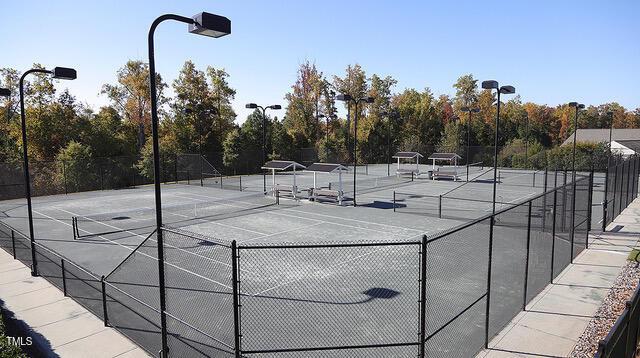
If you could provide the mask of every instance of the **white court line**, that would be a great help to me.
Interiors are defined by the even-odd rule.
[[[226,288],[232,289],[233,288],[224,284],[208,278],[191,271],[175,265],[165,261],[165,264],[176,268],[179,270],[183,271],[211,282],[217,284]],[[42,213],[35,210],[34,209],[34,213],[36,213],[51,220],[55,221],[67,226],[73,226],[70,224]],[[134,249],[114,241],[106,238],[102,236],[96,236],[102,239],[116,245],[124,248],[130,251],[134,251]],[[137,252],[142,255],[150,258],[158,262],[158,258],[141,252]],[[93,234],[86,230],[81,229],[79,230],[89,234]],[[56,210],[62,210],[61,208]]]
[[[388,227],[396,229],[412,231],[417,232],[423,232],[424,230],[415,229],[396,226],[387,224],[383,224],[360,220],[350,218],[338,217],[331,215],[307,212],[303,212],[306,214],[325,217],[335,219],[347,221],[351,221],[369,225],[374,225]],[[353,225],[341,224],[333,222],[302,216],[288,214],[284,214],[280,212],[261,210],[275,215],[279,215],[287,217],[291,217],[301,219],[324,222],[332,225],[336,225],[359,229],[367,230],[377,232],[381,231],[373,229],[354,226]],[[193,193],[180,193],[186,195],[192,195],[202,197],[209,197],[205,195],[201,195]],[[301,213],[301,211],[290,209],[281,209],[281,210],[294,212]],[[207,200],[192,198],[187,196],[188,199],[205,201]],[[225,204],[223,205],[234,206],[233,204]],[[401,234],[391,234],[395,236]]]
[[[215,259],[200,255],[198,253],[186,250],[176,246],[169,244],[165,242],[164,245],[185,252],[185,253],[200,257],[206,260],[208,260],[228,267],[232,267],[232,265]],[[125,229],[105,223],[97,221],[91,218],[85,217],[95,223],[109,227],[118,230],[122,230],[122,232],[128,233],[134,236],[136,236],[144,239],[146,236],[138,234],[129,230]],[[82,217],[77,214],[64,209],[54,208],[54,209],[65,212],[72,215]],[[254,274],[258,274],[250,271],[242,270],[248,273]],[[150,237],[150,241],[156,242],[158,241]],[[85,230],[81,230],[86,232],[91,233]]]

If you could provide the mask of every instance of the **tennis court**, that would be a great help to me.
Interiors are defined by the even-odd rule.
[[[421,331],[420,302],[422,239],[490,213],[492,182],[480,180],[469,183],[385,176],[386,164],[358,176],[358,208],[285,199],[262,194],[262,175],[243,178],[243,191],[196,185],[163,184],[163,217],[166,225],[177,229],[163,229],[169,347],[174,356],[234,356],[234,297],[239,299],[243,353],[257,356],[300,356],[300,351],[315,347],[364,346],[357,350],[307,350],[304,356],[371,356],[404,357],[417,355],[416,337]],[[34,198],[35,238],[41,245],[77,263],[108,283],[105,288],[109,322],[152,353],[159,347],[160,333],[156,236],[152,186]],[[488,236],[489,221],[484,220],[463,233],[434,243],[429,262],[427,305],[428,325],[426,332],[436,337],[427,345],[433,354],[446,356],[447,350],[462,343],[484,340],[477,330],[484,327],[483,293],[487,290],[487,241],[477,239]],[[477,200],[450,206],[449,210],[470,212],[465,218],[442,219],[425,212],[404,213],[397,210],[392,197],[397,189],[427,200],[450,192],[458,197]],[[529,184],[536,172],[504,173],[505,180],[498,184],[498,199],[515,205],[543,192],[544,187]],[[2,202],[2,222],[23,233],[27,232],[26,209],[19,200]],[[100,282],[84,282],[83,296],[93,312],[101,312]],[[514,258],[509,265],[498,266],[494,275],[507,278],[491,290],[510,292],[509,270],[522,263]],[[449,343],[438,343],[438,334],[452,317],[460,328],[456,334],[448,334]],[[523,240],[502,240],[502,252],[521,251]],[[505,225],[503,237],[513,236],[527,226],[520,216],[518,227]],[[296,179],[299,186],[312,184],[311,174],[303,173]],[[510,319],[510,311],[501,317],[498,310],[493,316],[497,323]],[[284,183],[292,179],[290,173],[276,177]],[[234,281],[239,282],[238,295],[233,294]],[[317,180],[326,183],[334,179],[327,176]],[[544,202],[541,216],[549,215]],[[363,347],[382,343],[377,349]],[[469,257],[468,252],[483,253]],[[407,209],[415,204],[405,202]],[[455,316],[462,309],[465,315]]]

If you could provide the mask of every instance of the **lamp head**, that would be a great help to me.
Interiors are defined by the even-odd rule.
[[[577,107],[578,105],[578,103],[576,102],[569,102],[569,106],[572,107]]]
[[[500,87],[500,93],[503,94],[514,94],[516,90],[514,89],[516,88],[510,85],[507,85],[505,86]]]
[[[374,97],[370,96],[363,98],[363,101],[366,103],[374,103]]]
[[[498,83],[497,81],[493,80],[487,80],[482,82],[481,87],[484,89],[498,89],[499,84]]]
[[[585,105],[583,104],[578,104],[578,109],[584,109],[585,107]]]
[[[269,108],[273,110],[280,110],[282,108],[281,105],[272,105],[267,108]]]
[[[189,24],[188,31],[191,33],[217,38],[227,35],[231,33],[231,23],[229,19],[225,17],[205,12],[202,12],[192,17],[195,23]]]
[[[5,88],[0,88],[0,97],[9,97],[11,95],[11,91],[9,89]]]
[[[480,111],[480,109],[478,108],[472,108],[471,111],[473,113],[479,113]]]
[[[245,108],[250,109],[254,109],[258,108],[257,104],[253,103],[249,103],[245,105]]]
[[[340,101],[350,101],[352,100],[352,96],[348,94],[340,94],[336,96],[336,99]]]
[[[62,67],[55,67],[51,73],[53,74],[53,78],[58,79],[70,80],[74,80],[77,78],[77,74],[75,69]]]

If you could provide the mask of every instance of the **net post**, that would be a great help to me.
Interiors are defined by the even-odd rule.
[[[393,212],[396,212],[396,192],[394,189],[393,194]]]
[[[108,325],[108,315],[106,297],[106,293],[105,276],[103,275],[100,280],[101,284],[102,300],[103,310],[104,326],[107,327]]]
[[[201,154],[200,157],[200,186],[203,187],[203,159]]]
[[[554,275],[554,269],[555,249],[555,245],[556,237],[555,239],[556,228],[557,206],[557,194],[558,190],[556,187],[553,194],[553,206],[552,229],[552,239],[551,258],[550,283],[553,283]],[[557,175],[556,178],[557,180]]]
[[[242,186],[242,177],[240,174],[239,179],[240,191],[243,191]]]
[[[104,190],[104,181],[102,165],[99,165],[98,167],[100,179],[100,190]]]
[[[528,203],[527,229],[526,255],[525,264],[524,286],[523,295],[523,300],[522,311],[526,310],[528,285],[528,278],[530,255],[531,229],[532,205],[532,199]]]
[[[237,245],[236,240],[233,240],[231,244],[232,279],[233,308],[234,322],[234,356],[237,358],[241,358],[240,335],[240,316],[239,291],[238,287],[239,283],[238,278],[238,261],[239,257],[237,251]]]
[[[279,205],[280,203],[279,190],[276,188],[274,188],[276,199],[276,205]]]
[[[427,257],[426,259],[427,251],[427,235],[423,235],[421,243],[421,264],[420,287],[420,326],[419,335],[420,339],[419,346],[419,358],[425,358],[426,332],[426,289]]]
[[[189,170],[186,171],[187,181],[187,185],[190,185],[190,174]]]
[[[442,195],[439,195],[438,212],[438,218],[442,218]]]
[[[221,174],[220,179],[220,188],[223,189],[223,177]]]
[[[66,298],[67,294],[66,277],[65,263],[65,260],[63,259],[61,259],[61,266],[62,280],[63,290],[63,294]]]
[[[412,170],[411,175],[411,182],[415,181],[414,180],[414,173]]]
[[[177,184],[179,180],[178,179],[178,154],[176,153],[174,157],[174,173],[175,183]]]
[[[531,174],[533,174],[532,179],[532,187],[535,187],[536,185],[536,173],[535,171]]]
[[[11,230],[11,234],[12,248],[13,259],[15,259],[17,258],[15,244],[15,234],[14,230]]]
[[[489,334],[490,312],[491,293],[492,259],[493,236],[495,217],[494,213],[490,218],[489,242],[488,255],[487,281],[486,301],[485,320],[485,340],[484,345],[485,349],[488,349],[489,341]]]

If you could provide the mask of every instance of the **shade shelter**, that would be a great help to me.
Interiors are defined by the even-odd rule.
[[[264,164],[262,168],[264,170],[270,170],[272,174],[272,191],[274,195],[279,191],[284,191],[291,192],[292,196],[296,199],[297,191],[296,174],[296,170],[305,169],[307,168],[303,165],[294,161],[273,160]],[[286,171],[288,170],[293,170],[293,185],[280,185],[276,183],[275,174],[276,171]]]
[[[432,160],[432,178],[445,177],[450,177],[457,181],[458,178],[457,174],[458,160],[462,158],[456,153],[434,153],[427,159]],[[436,161],[445,161],[454,166],[454,170],[436,170]]]
[[[417,152],[397,152],[392,158],[397,159],[397,167],[396,174],[399,175],[404,174],[408,174],[412,173],[418,175],[420,174],[419,165],[419,160],[424,156]],[[400,169],[401,160],[415,160],[416,167],[415,170],[409,169]]]
[[[348,168],[340,164],[326,163],[314,163],[306,168],[305,172],[313,172],[313,187],[309,196],[315,200],[319,197],[329,197],[335,199],[341,206],[344,199],[344,195],[342,177],[342,172],[349,172]],[[338,181],[339,185],[337,190],[318,188],[317,183],[317,173],[327,173],[338,174]]]

